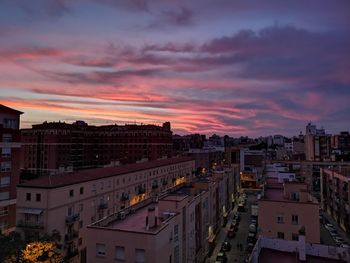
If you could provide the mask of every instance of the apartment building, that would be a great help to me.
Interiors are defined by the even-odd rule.
[[[45,176],[27,182],[18,186],[17,191],[18,200],[17,211],[17,227],[24,235],[27,240],[35,239],[46,233],[58,232],[62,238],[62,247],[67,260],[75,257],[79,254],[82,262],[86,262],[86,226],[107,216],[130,207],[150,198],[154,198],[172,188],[192,180],[192,174],[194,170],[194,161],[188,157],[178,157],[120,166],[85,170],[51,176]]]
[[[130,124],[122,126],[118,125],[96,126],[89,125],[83,121],[77,121],[71,124],[60,122],[45,122],[41,124],[33,125],[31,129],[22,129],[21,131],[23,144],[21,158],[22,169],[29,173],[32,173],[39,176],[76,170],[100,167],[111,165],[118,163],[133,163],[142,159],[155,160],[160,158],[172,156],[172,134],[169,122],[165,122],[162,126],[150,125],[142,125]]]
[[[216,171],[210,176],[193,180],[193,182],[159,197],[158,202],[153,202],[149,199],[144,201],[142,206],[134,206],[133,210],[126,213],[116,213],[87,227],[87,240],[88,262],[111,262],[115,261],[134,262],[203,262],[212,247],[215,236],[230,208],[229,200],[230,194],[225,188],[233,174],[227,171]]]
[[[319,129],[316,128],[316,125],[312,125],[310,122],[306,127],[306,133],[304,138],[305,156],[306,160],[311,161],[325,161],[330,160],[331,146],[331,135],[325,133],[325,131],[323,128]]]
[[[298,240],[298,233],[302,228],[305,233],[306,242],[316,243],[320,243],[319,212],[319,204],[309,193],[306,184],[298,182],[289,182],[279,183],[277,178],[266,178],[266,185],[262,196],[260,200],[258,200],[258,234],[263,237],[274,238],[289,240]]]
[[[13,109],[0,104],[0,149],[1,153],[0,158],[0,233],[7,233],[14,230],[16,223],[16,186],[19,181],[19,171],[20,163],[19,165],[20,147],[20,134],[19,130],[20,116],[22,112]]]
[[[329,169],[325,168],[321,168],[321,206],[329,215],[333,217],[340,227],[350,236],[350,201],[349,203],[350,195],[350,166],[345,167],[339,166],[340,167]]]

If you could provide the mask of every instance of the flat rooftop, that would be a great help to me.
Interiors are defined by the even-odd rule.
[[[164,166],[176,164],[189,161],[193,161],[192,157],[174,157],[176,158],[171,158],[151,161],[139,163],[124,165],[113,167],[100,168],[90,169],[78,171],[56,175],[46,176],[41,177],[27,182],[22,184],[18,185],[18,187],[36,188],[57,188],[75,184],[79,184],[81,183],[119,175],[127,174],[139,171],[151,169]]]
[[[103,227],[115,230],[128,231],[132,232],[151,233],[155,234],[156,233],[166,225],[166,221],[162,221],[158,218],[157,226],[149,229],[147,231],[146,226],[146,218],[148,214],[148,208],[156,207],[154,203],[152,203],[137,210],[133,213],[126,216],[125,219],[121,220],[114,220],[105,226]]]
[[[292,253],[275,250],[272,249],[262,248],[260,253],[259,255],[258,262],[261,263],[306,263],[304,262],[311,263],[333,263],[346,262],[343,260],[337,260],[321,257],[310,256],[306,256],[306,261],[301,261],[298,259],[298,255],[296,253]]]

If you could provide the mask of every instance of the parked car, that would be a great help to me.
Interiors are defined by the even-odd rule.
[[[231,245],[229,241],[224,241],[221,246],[221,248],[220,252],[227,252],[231,250]]]
[[[220,252],[217,254],[216,261],[219,262],[226,263],[227,261],[227,257],[225,253],[224,252]]]
[[[236,227],[237,226],[239,225],[239,221],[238,223],[237,219],[233,219],[231,223],[232,225]]]
[[[345,242],[344,239],[338,236],[336,236],[333,238],[337,245],[343,244]]]
[[[232,238],[235,236],[235,228],[231,223],[231,225],[227,233],[227,237]]]
[[[252,223],[256,224],[257,222],[258,221],[254,218],[252,218],[251,220],[251,224]]]
[[[347,244],[340,244],[340,247],[345,248],[350,248],[350,246]]]
[[[256,233],[256,225],[254,224],[250,224],[249,227],[249,232],[254,233]]]
[[[335,229],[333,225],[329,223],[326,223],[325,226],[325,228],[329,230],[330,229]]]
[[[329,230],[330,235],[333,237],[338,236],[338,232],[335,230],[331,230],[333,229]]]

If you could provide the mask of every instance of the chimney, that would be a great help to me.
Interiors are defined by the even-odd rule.
[[[299,260],[302,261],[306,262],[306,252],[305,235],[305,228],[303,225],[299,231],[298,248]]]
[[[146,219],[146,230],[148,230],[156,226],[157,226],[156,209],[154,206],[152,206],[148,208],[148,213]]]

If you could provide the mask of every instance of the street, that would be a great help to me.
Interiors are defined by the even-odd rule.
[[[227,262],[240,262],[244,263],[249,254],[246,250],[247,246],[247,238],[249,230],[248,231],[251,220],[251,206],[256,200],[256,196],[253,194],[247,194],[247,201],[245,207],[246,212],[240,212],[241,218],[238,229],[234,238],[228,239],[227,236],[227,232],[230,226],[232,219],[233,215],[237,210],[237,205],[234,209],[229,215],[227,225],[221,229],[216,238],[216,246],[213,253],[211,257],[206,260],[207,263],[211,262],[215,262],[217,254],[219,253],[221,246],[225,239],[229,241],[232,246],[231,250],[226,253],[228,260]],[[237,245],[238,243],[242,244],[242,249],[238,249]]]

